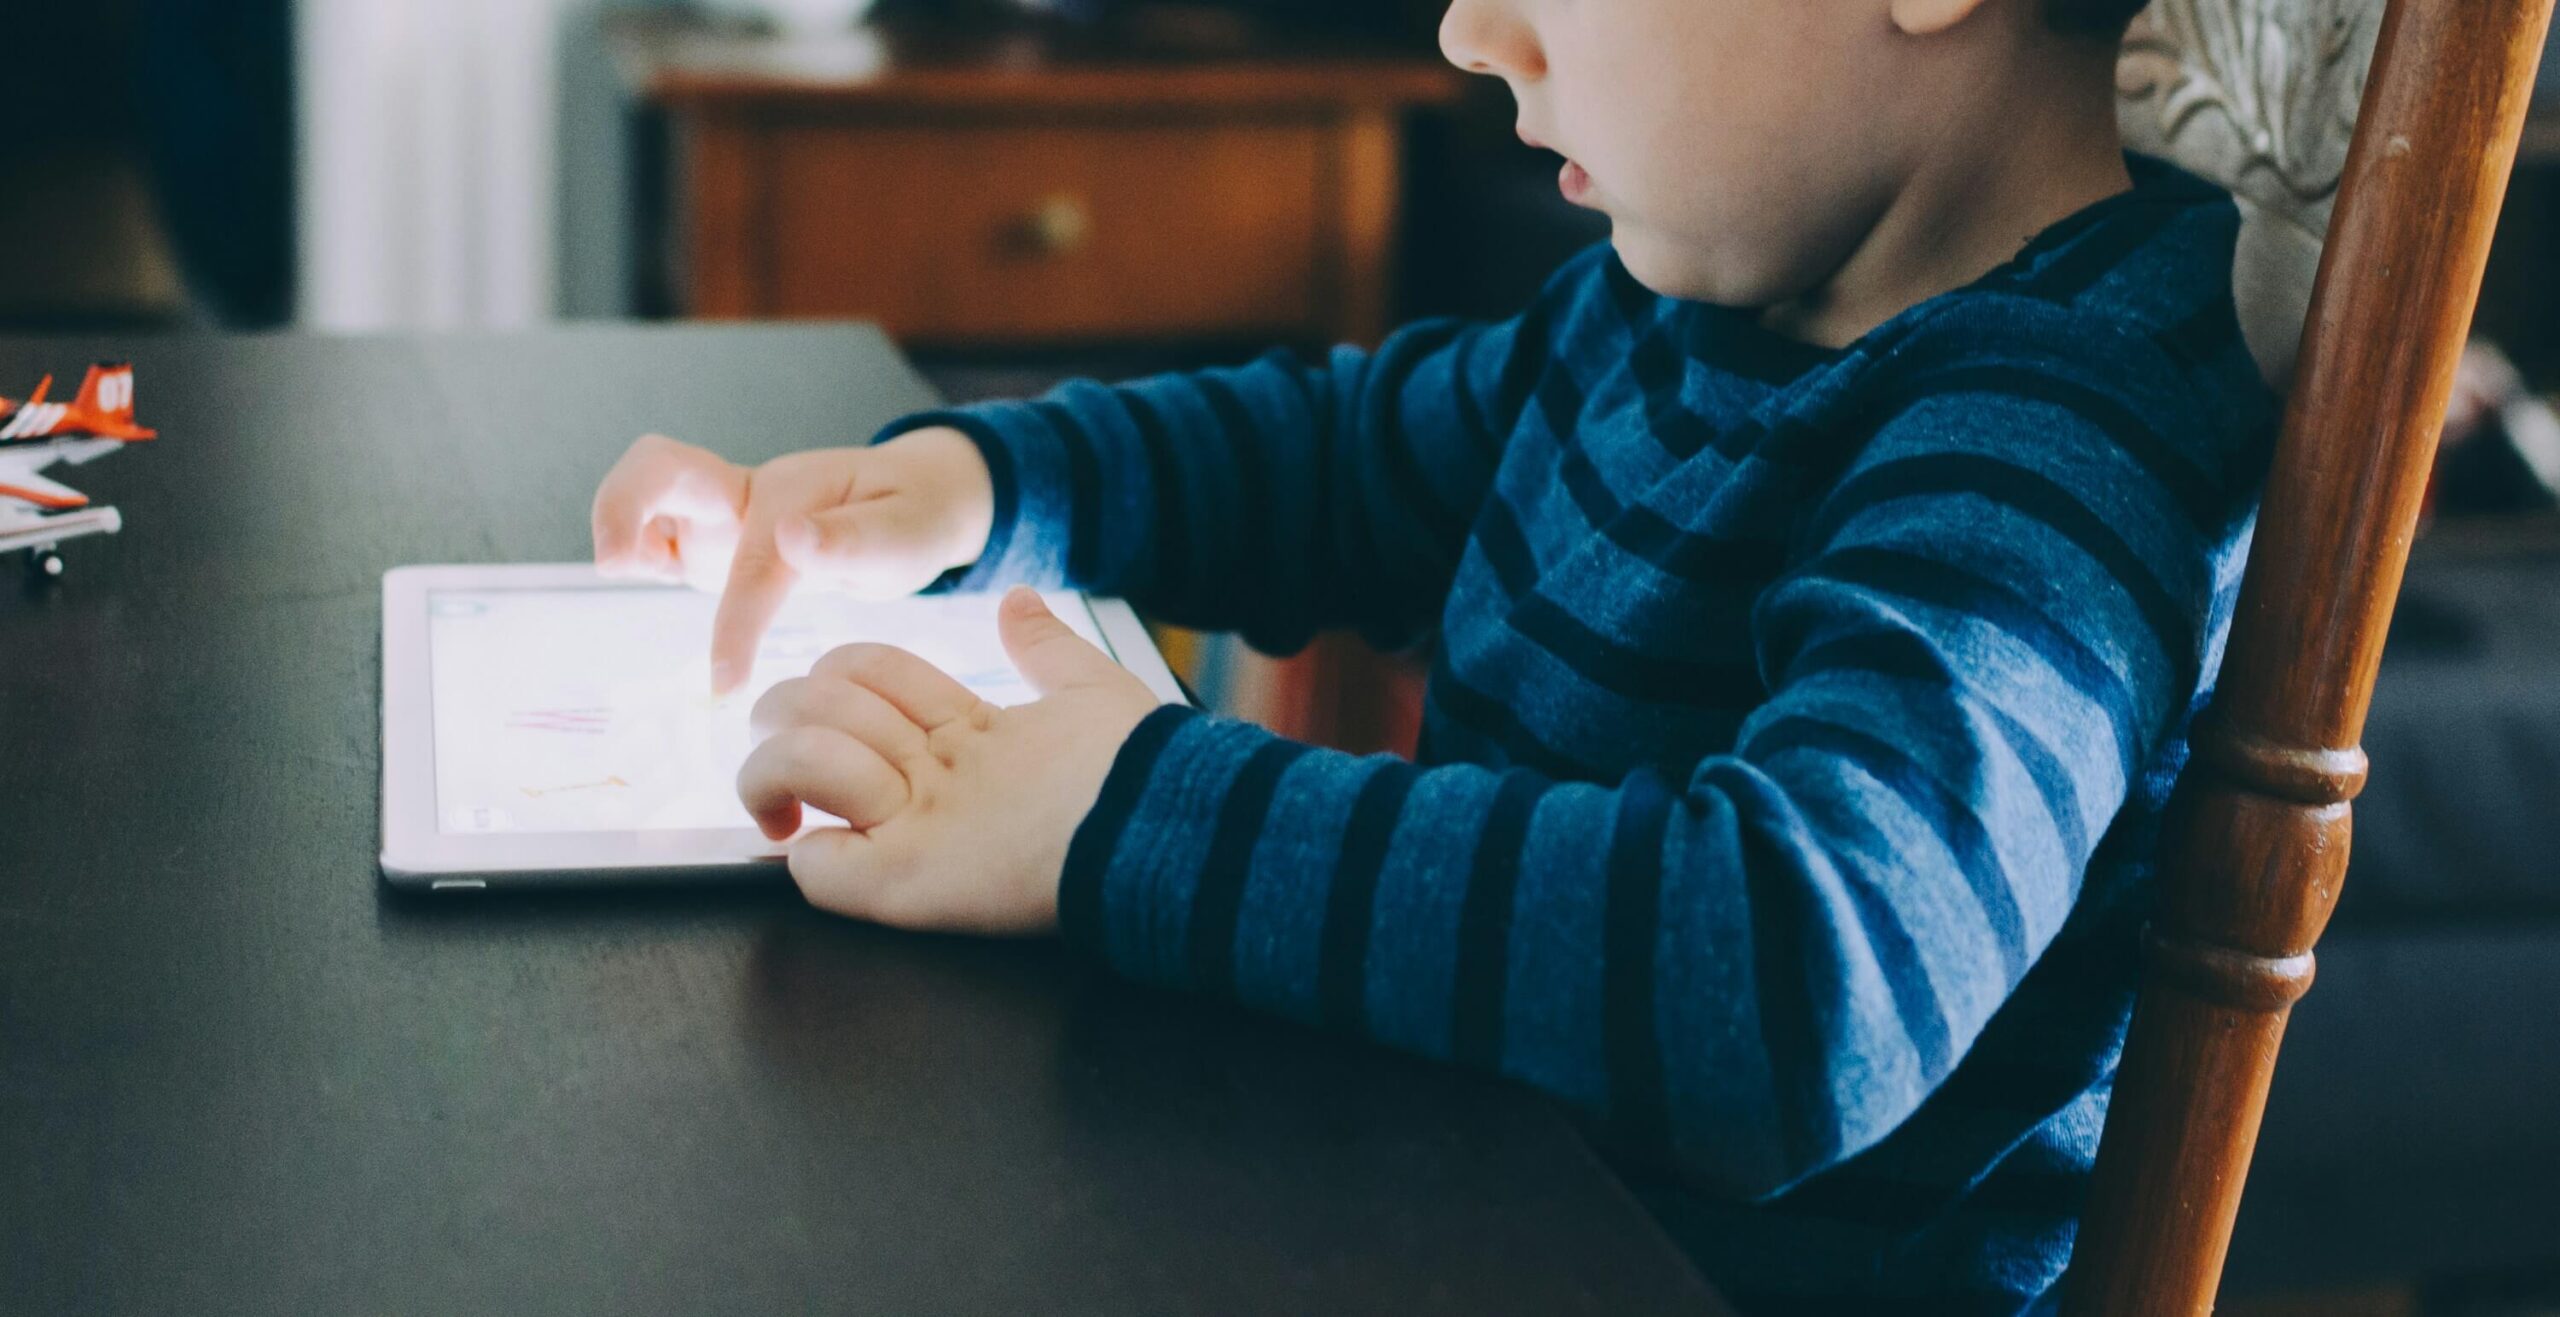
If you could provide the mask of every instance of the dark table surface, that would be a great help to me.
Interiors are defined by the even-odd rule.
[[[1712,1309],[1715,1300],[1554,1108],[1507,1087],[1101,978],[1046,946],[898,936],[814,913],[787,887],[541,897],[404,898],[377,880],[379,576],[401,563],[579,559],[592,486],[631,437],[656,427],[744,459],[852,439],[931,395],[882,337],[859,327],[718,327],[419,338],[0,339],[0,392],[115,354],[136,361],[141,416],[166,438],[57,475],[124,511],[125,533],[66,546],[70,575],[50,592],[0,586],[0,1303],[12,1311],[604,1311],[1623,1312]]]

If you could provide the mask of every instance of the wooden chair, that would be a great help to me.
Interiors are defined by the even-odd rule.
[[[2350,807],[2367,769],[2357,742],[2554,0],[2315,0],[2157,0],[2129,43],[2122,81],[2129,139],[2234,187],[2250,220],[2237,279],[2246,330],[2271,378],[2294,382],[2216,699],[2194,738],[2194,757],[2170,826],[2140,1001],[2125,1051],[2064,1305],[2071,1314],[2201,1314],[2211,1309],[2287,1013],[2313,979],[2313,949],[2338,895],[2348,852]]]

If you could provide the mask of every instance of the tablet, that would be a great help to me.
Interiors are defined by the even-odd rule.
[[[708,642],[717,599],[689,588],[607,581],[585,565],[415,566],[388,572],[383,585],[382,876],[396,886],[443,891],[662,879],[777,878],[784,849],[757,832],[736,796],[734,778],[750,749],[748,715],[759,695],[839,645],[870,640],[909,648],[998,705],[1034,698],[997,641],[994,595],[947,595],[872,603],[810,590],[793,595],[764,638],[750,682],[726,698],[710,695]],[[1181,702],[1180,688],[1136,616],[1121,602],[1053,592],[1046,600],[1061,619],[1111,654],[1168,702]]]

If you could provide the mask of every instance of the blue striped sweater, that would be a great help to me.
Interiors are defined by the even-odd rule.
[[[2135,187],[2040,234],[2011,263],[1832,352],[1772,335],[1749,313],[1653,295],[1601,246],[1565,266],[1526,313],[1504,324],[1428,322],[1311,365],[1292,358],[907,418],[968,431],[997,478],[997,530],[957,589],[1024,581],[1123,594],[1159,616],[1284,652],[1337,625],[1434,652],[1420,763],[1319,750],[1195,710],[1160,710],[1131,736],[1072,845],[1059,898],[1066,937],[1131,977],[1205,992],[1514,1077],[1568,1102],[1707,1275],[1749,1312],[2015,1312],[2035,1305],[2064,1267],[2128,1012],[2158,820],[2217,660],[2270,448],[2275,411],[2240,338],[2229,288],[2237,215],[2227,195],[2163,164],[2134,158]]]

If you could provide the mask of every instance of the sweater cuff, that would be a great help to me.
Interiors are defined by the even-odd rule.
[[[975,444],[988,468],[993,494],[993,516],[988,540],[976,562],[947,572],[923,593],[981,593],[1023,584],[1050,590],[1064,585],[1069,509],[1064,457],[1035,414],[1022,404],[991,404],[972,408],[935,410],[907,415],[884,426],[871,440],[876,446],[917,430],[940,426],[960,431]]]
[[[1151,713],[1123,744],[1093,806],[1072,839],[1060,882],[1060,931],[1071,949],[1137,981],[1170,987],[1192,985],[1189,951],[1193,906],[1227,790],[1260,747],[1277,739],[1263,727],[1170,704]]]

